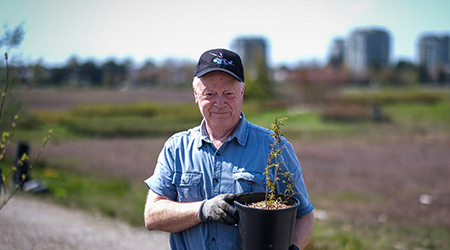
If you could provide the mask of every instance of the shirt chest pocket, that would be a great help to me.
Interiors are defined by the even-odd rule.
[[[186,202],[199,201],[203,199],[201,192],[201,186],[202,174],[199,172],[181,172],[183,173],[176,172],[173,178],[173,183],[177,189],[177,201],[182,202]]]
[[[260,192],[265,192],[265,177],[266,176],[261,173],[249,172],[234,172],[232,176],[233,176],[234,184],[234,193],[239,193]]]

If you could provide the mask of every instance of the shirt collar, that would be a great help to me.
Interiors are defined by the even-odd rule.
[[[241,118],[238,126],[234,134],[227,139],[226,142],[233,140],[235,138],[240,145],[245,146],[246,142],[247,142],[248,132],[248,122],[245,118],[245,116],[243,112],[241,112]],[[208,142],[206,143],[211,143],[211,141],[207,132],[206,127],[205,120],[203,120],[200,126],[199,141],[198,139],[197,147],[201,147],[203,141]]]

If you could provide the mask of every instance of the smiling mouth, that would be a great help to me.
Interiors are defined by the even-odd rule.
[[[231,113],[227,112],[212,112],[213,115],[222,116],[228,115]]]

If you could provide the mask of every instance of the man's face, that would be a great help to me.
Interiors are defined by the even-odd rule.
[[[231,129],[239,122],[244,92],[244,85],[229,74],[219,71],[213,71],[203,76],[194,88],[195,99],[203,116],[206,121],[207,125],[210,129]]]

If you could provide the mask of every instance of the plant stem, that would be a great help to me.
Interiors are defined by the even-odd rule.
[[[6,79],[5,88],[2,94],[2,100],[0,108],[0,126],[1,124],[1,119],[3,111],[3,109],[6,98],[9,82],[9,70],[8,59],[8,55],[9,54],[5,53],[6,72]]]
[[[31,164],[29,169],[24,179],[23,177],[21,183],[16,186],[16,187],[7,198],[8,199],[3,200],[0,205],[0,210],[5,206],[20,189],[21,186],[30,174],[32,169],[37,163],[40,157],[43,152],[46,145],[52,134],[52,130],[50,129],[48,132],[47,136],[44,140],[41,146],[40,150],[35,159],[33,163],[34,164]]]

